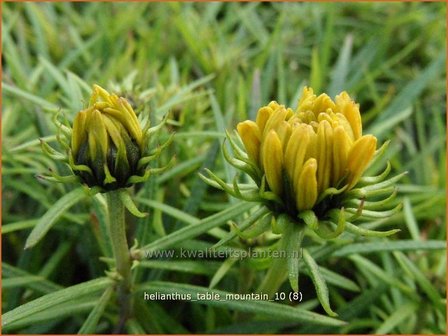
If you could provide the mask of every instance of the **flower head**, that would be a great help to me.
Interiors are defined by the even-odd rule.
[[[225,190],[230,194],[243,200],[260,202],[270,209],[274,219],[284,215],[293,223],[303,222],[324,238],[334,238],[346,228],[357,230],[351,222],[364,218],[360,215],[387,216],[393,212],[374,212],[379,206],[379,202],[364,202],[370,196],[392,193],[387,202],[396,195],[392,185],[400,176],[384,181],[390,170],[389,164],[383,174],[375,177],[362,177],[368,166],[383,153],[385,146],[377,150],[377,138],[371,134],[363,135],[359,105],[354,102],[346,92],[341,92],[333,101],[326,93],[316,96],[311,88],[305,87],[295,110],[281,105],[274,101],[259,109],[255,121],[247,120],[237,124],[237,132],[243,144],[243,149],[227,134],[234,153],[234,158],[223,148],[226,159],[233,165],[251,176],[256,185],[252,187],[239,184],[236,177],[233,184],[227,184],[209,171],[212,178],[203,178],[210,184]],[[337,227],[334,232],[328,233],[324,227]],[[387,235],[397,231],[392,230],[380,234]],[[400,205],[393,210],[399,211]],[[363,234],[368,234],[364,229]]]
[[[251,177],[254,183],[240,183],[237,174],[230,185],[208,170],[211,178],[203,177],[206,182],[242,200],[256,202],[260,205],[258,210],[251,212],[243,222],[214,246],[216,248],[238,235],[243,239],[253,238],[271,229],[273,233],[281,234],[275,248],[287,250],[287,262],[274,258],[264,280],[260,286],[271,290],[275,284],[279,286],[287,275],[293,291],[298,291],[299,263],[294,254],[298,252],[306,232],[311,231],[323,239],[334,239],[346,231],[356,235],[384,237],[395,233],[400,230],[373,231],[353,223],[391,216],[401,208],[401,204],[388,211],[391,200],[395,197],[396,189],[393,185],[403,174],[385,180],[390,170],[390,165],[378,176],[362,177],[367,168],[381,156],[386,146],[377,149],[377,139],[372,135],[363,135],[359,106],[344,91],[333,100],[326,93],[316,96],[311,88],[305,88],[296,111],[274,102],[260,108],[255,121],[247,120],[237,125],[237,132],[243,144],[243,148],[227,134],[234,155],[233,158],[223,144],[223,153],[228,162]],[[330,306],[327,287],[310,253],[303,247],[303,260],[313,280],[319,300],[327,314],[337,316]],[[390,195],[384,199],[380,197],[384,195]]]
[[[238,124],[237,129],[249,157],[265,176],[269,189],[286,202],[287,208],[293,212],[312,209],[318,201],[318,196],[330,187],[339,188],[345,187],[345,192],[353,188],[372,159],[376,149],[377,139],[371,135],[362,135],[362,127],[359,106],[344,92],[337,96],[334,103],[325,93],[317,97],[310,88],[305,88],[296,111],[274,102],[260,109],[255,122],[248,120]]]

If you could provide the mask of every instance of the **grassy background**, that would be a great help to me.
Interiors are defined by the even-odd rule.
[[[128,327],[127,332],[160,333],[268,332],[273,333],[428,333],[445,334],[446,255],[441,242],[445,240],[446,168],[445,140],[446,136],[445,27],[446,3],[300,3],[214,3],[200,4],[160,3],[2,3],[2,46],[3,52],[2,105],[2,257],[2,310],[6,312],[44,294],[104,275],[106,264],[98,260],[100,255],[110,255],[110,248],[101,235],[105,216],[96,202],[82,202],[67,212],[41,243],[31,250],[22,250],[31,229],[51,205],[74,187],[70,185],[47,184],[34,176],[51,168],[64,174],[66,168],[52,162],[41,153],[37,138],[46,138],[54,144],[55,127],[51,121],[55,111],[62,110],[70,121],[84,105],[92,84],[97,83],[130,99],[138,111],[150,109],[155,122],[171,111],[171,119],[163,138],[176,131],[174,143],[161,159],[161,165],[176,154],[176,165],[161,176],[155,177],[138,189],[140,207],[151,213],[149,219],[130,222],[129,232],[143,245],[236,203],[221,192],[208,188],[198,177],[197,172],[206,166],[229,180],[235,172],[224,165],[218,146],[225,129],[232,129],[238,121],[254,117],[258,108],[273,99],[295,108],[302,86],[310,85],[318,92],[326,92],[333,96],[345,89],[361,106],[365,132],[372,132],[383,142],[388,139],[392,141],[387,155],[395,173],[409,171],[399,186],[405,210],[389,219],[375,222],[370,226],[381,229],[396,227],[403,231],[389,240],[356,238],[347,235],[327,245],[331,249],[318,263],[355,283],[344,286],[334,274],[329,276],[330,297],[333,307],[348,324],[342,327],[313,327],[285,318],[236,312],[220,305],[215,307],[183,302],[141,303],[136,318]],[[138,270],[137,282],[164,280],[208,287],[212,278],[217,289],[233,292],[253,290],[262,277],[265,262],[210,260],[147,265]],[[76,333],[99,298],[76,297],[11,329],[15,333]],[[305,301],[298,306],[321,313],[310,279],[304,274],[300,282]],[[97,327],[96,332],[110,332],[116,321],[116,306],[110,304]],[[224,231],[211,233],[184,243],[193,249],[212,245]],[[391,241],[403,243],[394,250],[383,251]],[[318,246],[322,243],[309,238],[306,243]]]

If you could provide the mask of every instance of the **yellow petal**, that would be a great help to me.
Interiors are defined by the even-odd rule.
[[[258,126],[261,133],[262,134],[264,130],[266,123],[273,113],[273,111],[270,107],[266,106],[263,107],[258,110],[258,111],[256,119],[256,123]]]
[[[82,143],[85,142],[87,137],[86,128],[87,110],[84,110],[79,112],[76,116],[74,120],[72,134],[71,143],[72,153],[74,157],[76,157],[80,148]]]
[[[359,109],[359,105],[355,103],[345,91],[340,94],[340,95],[336,96],[336,103],[338,112],[342,113],[346,118],[350,124],[353,131],[354,137],[354,141],[360,138],[362,134],[362,125],[360,113]]]
[[[304,87],[302,95],[298,103],[297,112],[304,112],[312,109],[313,104],[315,99],[316,99],[316,96],[315,96],[312,88]]]
[[[247,121],[242,122],[237,125],[237,130],[242,140],[249,158],[253,161],[258,165],[259,163],[260,141],[261,136],[260,131],[258,125],[254,122],[249,120],[245,120]]]
[[[338,124],[343,127],[345,131],[352,141],[355,141],[353,130],[349,122],[345,116],[341,113],[336,113],[336,117],[338,120]]]
[[[333,121],[329,113],[323,112],[321,114],[320,112],[317,118],[317,120],[319,123],[323,121],[324,120],[325,120],[330,123],[330,126],[333,122]]]
[[[287,108],[286,111],[287,112],[286,115],[285,119],[288,120],[290,119],[294,116],[294,112],[291,108]]]
[[[321,192],[328,188],[330,184],[330,179],[332,175],[333,139],[333,130],[329,122],[324,119],[319,125],[317,135],[317,173],[318,191]]]
[[[349,185],[348,189],[350,189],[356,184],[374,155],[376,148],[377,138],[371,135],[365,135],[357,140],[353,145],[348,155],[348,161],[347,165],[348,175],[347,184]]]
[[[118,121],[112,117],[104,116],[103,121],[109,136],[115,146],[117,150],[116,165],[120,162],[123,161],[123,162],[127,161],[126,145],[122,136],[120,130],[124,132],[125,131],[123,125]]]
[[[264,137],[272,130],[278,132],[280,126],[286,118],[287,112],[287,110],[283,107],[285,106],[279,106],[273,113],[269,119],[267,121],[263,133],[262,131],[262,136]]]
[[[310,125],[310,137],[309,144],[308,144],[305,156],[305,161],[309,159],[310,158],[317,158],[318,149],[317,146],[317,136],[315,128]]]
[[[345,171],[347,164],[347,160],[349,151],[352,146],[353,142],[347,133],[342,126],[339,126],[334,129],[333,140],[333,169],[332,184],[334,187],[338,183],[345,173]]]
[[[317,180],[316,176],[317,166],[317,161],[313,158],[309,158],[305,163],[299,179],[298,187],[296,195],[296,199],[297,207],[299,211],[311,209],[314,205],[317,199]]]
[[[276,131],[282,144],[283,151],[285,151],[285,149],[289,141],[291,134],[291,125],[286,121],[284,121],[280,123]]]
[[[306,162],[310,146],[311,145],[315,146],[316,136],[311,126],[308,125],[304,125],[300,136],[298,140],[299,142],[299,146],[295,155],[293,166],[293,173],[292,180],[294,184],[294,190],[297,194],[297,189],[299,185],[299,179],[302,172],[304,162]]]
[[[298,176],[300,176],[300,173],[306,152],[310,137],[309,126],[304,124],[301,124],[296,126],[293,130],[289,141],[286,147],[284,160],[285,164],[285,168],[288,175],[290,181],[294,184],[297,179],[295,179],[295,171],[298,170]]]
[[[313,104],[312,110],[317,117],[320,113],[327,111],[325,110],[329,109],[333,110],[336,106],[329,96],[326,94],[320,94],[315,100]]]
[[[271,190],[277,195],[281,195],[282,191],[282,176],[283,158],[282,145],[280,140],[277,134],[274,130],[271,130],[266,137],[262,147],[262,152],[263,164],[267,182]]]
[[[91,99],[91,105],[98,100],[98,98],[105,102],[110,102],[110,94],[104,89],[100,86],[96,84],[94,84],[93,87],[93,93]],[[94,100],[93,102],[92,104],[92,100]]]
[[[139,125],[138,120],[134,112],[128,111],[124,106],[122,102],[118,101],[118,106],[112,107],[106,107],[100,111],[113,117],[121,123],[125,128],[128,132],[132,139],[136,140],[136,141],[140,146],[142,139],[142,131]]]
[[[120,97],[119,100],[119,106],[124,108],[128,113],[128,119],[130,127],[129,131],[132,137],[133,136],[135,140],[136,138],[137,143],[140,145],[143,136],[141,128],[136,114],[132,107],[129,103],[125,98]]]
[[[102,115],[98,110],[94,110],[90,113],[90,118],[87,119],[88,125],[88,141],[89,151],[90,157],[92,161],[99,160],[105,160],[108,148],[108,138]]]
[[[278,109],[282,107],[283,106],[279,104],[275,101],[272,101],[268,104],[268,108],[269,106],[274,112]]]

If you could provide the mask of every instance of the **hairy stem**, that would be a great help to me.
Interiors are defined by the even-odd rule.
[[[117,271],[122,278],[117,287],[117,295],[120,307],[120,320],[116,332],[121,333],[124,326],[131,313],[131,288],[132,284],[131,271],[131,261],[129,249],[126,236],[125,213],[125,209],[119,195],[119,190],[106,192],[108,208],[109,216],[109,232],[113,250]]]

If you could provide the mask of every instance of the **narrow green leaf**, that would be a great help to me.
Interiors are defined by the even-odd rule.
[[[285,250],[287,259],[288,277],[291,287],[294,292],[299,292],[299,261],[301,258],[301,254],[300,249],[303,238],[305,231],[302,227],[293,223],[287,223],[284,234],[282,239],[285,239]]]
[[[192,171],[197,169],[202,163],[205,159],[205,155],[200,155],[188,160],[180,163],[165,172],[157,177],[157,182],[159,185],[164,183],[180,175],[184,176],[188,174]],[[189,135],[184,133],[185,134],[176,133],[174,138],[179,138],[179,136],[185,135]],[[221,137],[225,137],[225,134],[219,133],[218,136]],[[217,132],[212,132],[215,133]]]
[[[113,293],[113,287],[108,287],[103,294],[96,304],[94,308],[89,315],[78,332],[78,334],[95,334],[97,325]]]
[[[65,93],[67,97],[72,97],[73,93],[69,84],[67,80],[61,70],[59,69],[46,59],[43,57],[39,57],[39,61],[44,67],[45,68],[47,73],[56,81],[58,85]],[[76,107],[77,106],[72,106],[72,108]]]
[[[412,107],[408,107],[397,112],[397,111],[387,119],[378,122],[369,127],[366,131],[366,133],[370,133],[375,134],[376,137],[381,138],[390,130],[400,123],[407,119],[411,116],[413,111]]]
[[[4,328],[13,323],[37,313],[44,311],[58,304],[66,302],[83,295],[92,294],[109,286],[114,282],[108,278],[100,278],[63,289],[53,293],[48,294],[32,301],[24,304],[4,314],[2,320],[2,325]]]
[[[231,268],[235,263],[238,259],[239,258],[233,258],[231,257],[224,261],[214,275],[210,282],[209,287],[210,288],[214,288],[225,275],[229,272]]]
[[[127,325],[128,331],[130,334],[137,335],[146,335],[147,333],[144,329],[138,322],[136,319],[132,318],[127,321]]]
[[[310,81],[310,86],[314,89],[316,93],[319,93],[321,88],[322,75],[321,71],[319,50],[317,48],[313,48],[312,53]]]
[[[405,293],[410,296],[416,298],[416,297],[411,287],[398,280],[398,278],[392,276],[381,268],[369,260],[365,258],[358,255],[352,255],[348,258],[357,264],[359,270],[364,273],[368,273],[367,278],[372,282],[376,282],[376,279],[380,279],[381,281],[390,285],[395,288],[399,289],[401,292]]]
[[[176,208],[170,206],[164,203],[153,200],[146,199],[140,198],[136,198],[137,202],[147,205],[155,209],[161,210],[162,211],[170,216],[171,216],[190,225],[195,225],[199,223],[200,221],[201,220],[187,213]]]
[[[287,320],[318,325],[340,326],[345,324],[345,322],[326,316],[308,311],[300,308],[276,303],[257,300],[232,300],[234,293],[216,290],[212,291],[208,288],[170,282],[155,281],[142,284],[136,290],[136,292],[146,291],[148,292],[171,293],[175,292],[180,294],[191,295],[192,299],[199,303],[218,307],[259,314],[267,316],[271,318]],[[198,294],[209,294],[212,292],[219,295],[220,300],[198,300]]]
[[[226,236],[214,245],[213,246],[214,249],[216,249],[235,238],[237,236],[238,232],[242,232],[244,231],[251,226],[254,222],[258,220],[271,211],[267,208],[263,206],[251,214],[245,219],[243,221],[238,227],[237,229],[233,230],[226,234]]]
[[[153,251],[173,246],[179,242],[195,237],[208,231],[225,223],[229,220],[243,213],[255,205],[250,203],[242,202],[234,205],[223,211],[202,220],[196,224],[185,227],[159,239],[143,247],[142,250]]]
[[[12,223],[4,224],[1,227],[1,232],[2,234],[6,234],[17,231],[31,228],[35,226],[39,220],[40,219],[31,219],[29,220],[25,220]]]
[[[415,313],[417,309],[416,305],[414,303],[410,303],[399,307],[376,329],[375,334],[388,334],[393,331],[395,327]]]
[[[319,268],[323,277],[327,282],[328,284],[332,284],[333,286],[346,289],[352,291],[357,292],[361,291],[359,287],[356,283],[349,279],[321,266]]]
[[[48,322],[53,321],[61,321],[66,318],[70,318],[74,316],[74,314],[83,313],[87,312],[93,308],[94,308],[97,303],[97,297],[82,297],[80,298],[75,298],[70,301],[66,302],[50,307],[45,310],[32,315],[26,318],[18,320],[13,323],[4,326],[4,330],[15,330],[28,326],[32,326],[41,325]]]
[[[326,313],[331,316],[337,316],[337,314],[332,310],[330,306],[328,289],[325,281],[320,271],[318,266],[307,250],[303,249],[303,257],[304,261],[310,272],[311,277],[313,282],[320,302]]]
[[[425,241],[403,240],[397,241],[383,241],[367,242],[350,244],[345,246],[338,250],[333,253],[333,256],[337,256],[339,257],[348,255],[353,254],[364,254],[373,253],[381,251],[402,251],[425,250],[440,250],[446,248],[446,241],[430,240]]]
[[[332,73],[331,74],[331,79],[328,90],[329,97],[334,97],[346,88],[346,81],[349,69],[350,62],[352,50],[353,40],[353,34],[349,34],[344,38],[344,43],[341,50],[338,58]]]
[[[422,272],[406,255],[401,252],[396,251],[398,252],[394,252],[394,255],[400,265],[407,274],[416,281],[421,289],[427,296],[431,300],[435,307],[443,312],[445,311],[446,307],[443,299],[437,290],[433,285],[428,279],[428,277],[424,274]]]
[[[164,260],[143,260],[139,262],[139,267],[155,269],[160,269],[164,270],[181,272],[193,274],[198,274],[211,275],[221,266],[221,262],[206,261],[200,260],[201,261],[185,260],[180,261]]]
[[[59,108],[57,105],[50,102],[42,98],[25,91],[17,87],[15,87],[6,83],[2,82],[2,88],[4,93],[13,95],[17,97],[22,98],[36,104],[36,105],[40,106],[44,109],[53,111],[57,111]]]
[[[22,276],[3,279],[2,280],[2,289],[9,289],[19,287],[27,287],[31,283],[40,282],[45,280],[46,279],[40,276],[35,276],[31,275],[29,276]]]
[[[38,277],[42,280],[34,282],[28,282],[27,287],[37,292],[46,294],[54,292],[64,288],[42,277]],[[10,265],[2,261],[2,266],[3,288],[4,286],[4,281],[8,278],[30,278],[35,276],[23,270]]]
[[[403,209],[405,221],[410,233],[413,240],[417,241],[421,239],[419,230],[417,222],[415,218],[410,200],[407,196],[403,200]]]
[[[25,249],[32,247],[39,242],[57,221],[61,216],[64,212],[87,196],[86,192],[85,187],[80,187],[65,195],[56,202],[40,219],[26,240]]]
[[[407,110],[415,100],[433,79],[434,77],[439,75],[443,71],[445,64],[445,51],[440,51],[439,55],[416,77],[404,87],[388,107],[388,108],[383,111],[377,119],[376,128],[379,122],[390,120],[393,116],[397,115],[397,111]],[[372,132],[368,131],[370,133],[377,134]]]

